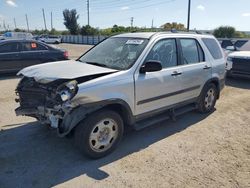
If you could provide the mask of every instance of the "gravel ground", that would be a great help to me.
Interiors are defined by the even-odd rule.
[[[0,187],[53,187],[142,187],[225,187],[240,188],[250,187],[250,80],[229,79],[216,106],[216,110],[212,114],[203,115],[193,112],[188,113],[179,117],[176,122],[166,121],[140,131],[132,131],[127,133],[118,149],[110,155],[102,159],[96,160],[90,160],[81,155],[74,147],[71,139],[57,137],[55,132],[27,117],[15,117],[14,110],[16,106],[14,99],[14,90],[19,79],[13,76],[1,76],[0,81],[0,115]],[[63,48],[68,48],[76,54],[86,50],[85,46],[68,45],[62,44]]]

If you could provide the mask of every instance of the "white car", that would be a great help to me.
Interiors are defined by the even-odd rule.
[[[239,77],[250,78],[250,51],[235,51],[237,52],[233,52],[228,55],[226,67],[227,71],[227,76],[232,77]]]
[[[45,35],[41,35],[43,36],[40,36],[38,40],[42,42],[56,44],[58,44],[62,42],[62,38],[59,36]]]
[[[31,33],[23,32],[7,32],[3,34],[3,38],[0,37],[2,40],[5,39],[25,39],[29,40],[33,38],[33,35]]]

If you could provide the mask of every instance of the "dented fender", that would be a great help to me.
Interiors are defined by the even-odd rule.
[[[101,108],[102,106],[91,107],[91,108],[83,106],[78,106],[65,116],[58,128],[58,135],[61,137],[63,137],[70,133],[71,130],[76,126],[83,120],[86,118],[87,114],[91,113]]]

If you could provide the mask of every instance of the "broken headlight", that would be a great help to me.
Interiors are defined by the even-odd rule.
[[[74,81],[67,82],[63,84],[57,89],[57,93],[60,97],[63,102],[65,102],[73,98],[76,94],[78,90],[77,81],[74,80]]]

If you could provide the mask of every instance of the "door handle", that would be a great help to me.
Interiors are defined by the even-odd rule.
[[[206,70],[211,68],[211,66],[209,66],[205,65],[203,69]]]
[[[181,72],[175,71],[170,75],[173,76],[177,76],[183,74]]]

